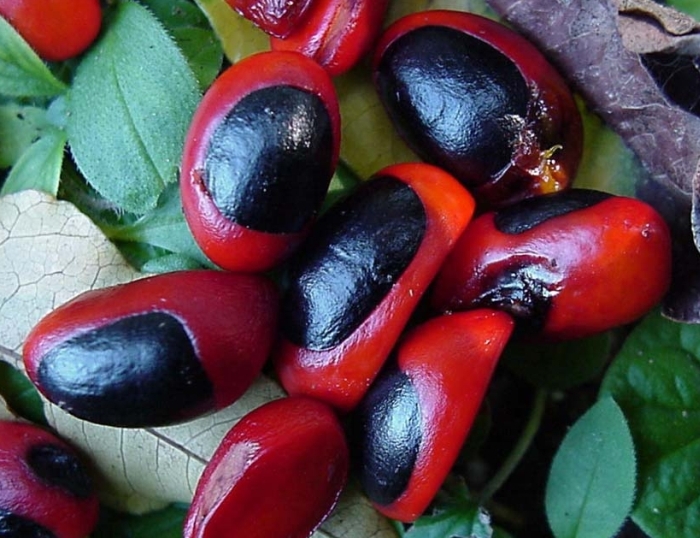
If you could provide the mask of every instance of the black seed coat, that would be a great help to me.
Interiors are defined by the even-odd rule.
[[[482,183],[509,164],[513,147],[526,116],[530,94],[524,79],[513,62],[490,45],[461,31],[447,27],[425,26],[407,33],[391,44],[384,53],[379,64],[376,78],[379,92],[393,122],[412,149],[428,161],[441,165],[459,179],[469,178],[476,183]]]
[[[289,340],[307,349],[319,350],[330,349],[343,341],[364,321],[383,299],[414,257],[422,241],[427,224],[427,217],[421,200],[410,186],[395,178],[381,177],[364,184],[352,195],[325,214],[300,250],[291,266],[288,289],[282,302],[282,331]]]
[[[115,426],[137,427],[171,423],[196,414],[202,409],[210,407],[213,396],[212,387],[183,325],[171,315],[161,312],[153,312],[123,318],[103,327],[75,336],[53,348],[41,360],[38,370],[39,384],[50,400],[56,403],[71,414],[90,421]]]
[[[361,445],[360,454],[360,479],[364,490],[370,500],[381,505],[388,505],[398,499],[407,487],[417,459],[422,437],[421,411],[417,393],[409,377],[394,367],[388,370],[381,376],[369,391],[358,410],[358,430]]]
[[[243,98],[235,105],[216,129],[209,143],[203,179],[216,205],[225,217],[236,223],[255,230],[272,233],[291,233],[300,231],[316,213],[325,195],[332,175],[333,133],[330,116],[320,97],[306,91],[288,86],[275,86],[255,91]]]

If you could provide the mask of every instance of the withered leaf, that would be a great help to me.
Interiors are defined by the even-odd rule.
[[[39,192],[25,191],[20,193],[0,198],[0,350],[0,359],[22,369],[21,350],[23,341],[33,326],[49,311],[81,292],[130,281],[142,276],[127,264],[118,251],[92,222],[72,205]],[[285,396],[282,390],[274,381],[262,376],[238,402],[226,409],[176,426],[144,429],[121,429],[97,425],[76,419],[46,401],[45,410],[48,421],[59,434],[90,456],[104,502],[116,508],[138,513],[154,509],[172,502],[189,502],[200,474],[224,435],[244,414],[268,401]],[[389,522],[378,514],[356,488],[348,488],[335,511],[315,536],[330,538],[392,538],[396,535]],[[10,413],[0,400],[0,417]]]
[[[692,55],[700,54],[700,23],[690,16],[675,9],[658,3],[652,0],[615,0],[619,11],[618,24],[621,37],[626,48],[639,54],[662,53],[678,53]]]
[[[0,420],[11,420],[16,419],[14,415],[9,409],[4,399],[0,395]]]
[[[620,31],[618,7],[612,0],[489,0],[489,4],[505,19],[536,44],[565,75],[593,111],[621,136],[639,158],[649,174],[649,178],[640,178],[637,189],[638,195],[652,204],[665,216],[672,228],[676,242],[674,256],[675,273],[672,288],[665,302],[664,309],[667,315],[677,320],[700,323],[700,255],[696,247],[700,244],[700,220],[697,216],[700,200],[696,194],[700,188],[700,118],[671,103],[644,66],[639,53],[627,48]],[[638,2],[634,10],[638,16],[642,3]]]

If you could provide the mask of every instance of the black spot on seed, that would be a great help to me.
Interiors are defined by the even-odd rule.
[[[427,224],[427,217],[421,200],[410,186],[395,178],[383,177],[363,184],[355,193],[332,208],[321,219],[293,261],[289,273],[289,285],[282,304],[282,330],[290,340],[306,348],[317,350],[330,349],[344,340],[366,319],[387,294],[414,257],[422,241]]]
[[[209,143],[203,180],[219,210],[230,220],[248,228],[271,233],[290,233],[300,231],[319,210],[332,176],[333,132],[330,116],[326,107],[318,96],[307,91],[289,86],[275,86],[255,91],[243,98],[235,105],[216,129]]]
[[[421,410],[416,391],[408,376],[393,366],[381,375],[372,387],[358,408],[358,431],[360,442],[360,479],[363,488],[369,499],[381,505],[387,505],[393,502],[406,490],[416,462],[422,437]]]
[[[123,318],[101,327],[75,336],[52,348],[41,360],[38,370],[38,380],[48,398],[70,413],[89,421],[115,426],[138,427],[171,423],[193,416],[212,406],[212,387],[186,331],[181,322],[169,314],[160,311]]]
[[[515,142],[523,120],[526,116],[530,93],[524,78],[511,60],[490,45],[459,30],[437,26],[426,26],[409,32],[400,37],[387,48],[378,67],[377,80],[379,91],[393,121],[402,135],[413,149],[427,161],[439,164],[465,182],[482,183],[509,164]]]
[[[76,498],[83,499],[89,498],[93,491],[92,482],[84,466],[76,456],[61,446],[53,444],[32,445],[26,456],[27,462],[32,471],[45,483],[60,488]]]

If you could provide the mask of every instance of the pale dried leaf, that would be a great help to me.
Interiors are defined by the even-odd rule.
[[[21,369],[21,344],[33,326],[52,309],[82,292],[129,281],[142,276],[127,264],[116,249],[93,223],[72,205],[38,192],[26,191],[0,199],[0,353],[0,358]],[[226,409],[176,426],[145,429],[121,429],[92,424],[70,416],[48,402],[45,407],[47,419],[60,435],[91,456],[103,500],[114,507],[132,512],[145,512],[175,501],[189,502],[201,472],[225,434],[244,414],[268,401],[284,396],[282,388],[262,375],[253,386],[238,402]],[[388,521],[379,515],[356,489],[348,488],[334,513],[315,536],[330,538],[393,538],[395,534]],[[0,400],[0,416],[8,410]]]
[[[311,538],[395,538],[396,534],[387,519],[380,516],[371,506],[369,502],[359,491],[359,486],[352,482],[342,496],[333,514],[320,530],[315,533]]]
[[[0,395],[0,420],[13,420],[17,417],[10,411],[4,399]]]
[[[48,404],[45,410],[48,420],[62,436],[91,456],[98,468],[99,489],[104,502],[118,509],[134,513],[142,513],[162,507],[172,502],[190,502],[199,477],[214,451],[227,431],[247,412],[272,399],[283,396],[281,389],[269,379],[261,378],[238,402],[226,409],[180,425],[161,428],[135,429],[122,429],[88,423],[65,413],[55,406]]]
[[[31,328],[48,312],[83,291],[128,281],[137,277],[138,273],[125,262],[116,248],[105,239],[99,228],[69,203],[56,201],[50,195],[34,191],[25,191],[0,198],[0,345],[19,353],[23,342]]]

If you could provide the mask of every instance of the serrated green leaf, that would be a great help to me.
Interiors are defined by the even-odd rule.
[[[547,516],[552,530],[557,538],[611,538],[616,534],[629,514],[633,504],[635,489],[635,455],[633,441],[622,411],[612,398],[606,397],[599,401],[581,417],[566,435],[553,461],[547,484],[545,502]]]
[[[441,491],[431,514],[423,516],[417,519],[404,535],[407,538],[493,538],[493,533],[490,515],[469,496],[467,489],[463,482],[456,480],[452,481],[448,480],[446,488]]]
[[[545,344],[510,342],[505,351],[501,361],[511,370],[535,386],[550,390],[565,390],[591,380],[601,373],[605,365],[610,360],[611,340],[610,332],[579,340]]]
[[[195,0],[196,4],[206,16],[219,39],[227,58],[232,64],[254,53],[270,49],[269,37],[252,23],[237,13],[223,0]]]
[[[204,266],[196,260],[179,254],[167,254],[162,256],[150,259],[140,266],[140,272],[152,274],[163,273],[196,269],[200,269]]]
[[[223,51],[220,43],[204,15],[194,4],[187,0],[142,0],[143,4],[150,8],[170,33],[185,56],[198,81],[201,90],[205,90],[213,81],[221,69],[223,60]]]
[[[211,30],[199,28],[179,28],[173,30],[172,35],[185,55],[199,83],[200,88],[203,92],[210,86],[220,72],[223,61],[223,52],[219,42]]]
[[[25,106],[14,102],[0,103],[0,169],[12,167],[32,143],[38,139],[46,130],[53,129],[47,117],[47,111],[41,107],[33,106]]]
[[[141,217],[134,222],[114,227],[104,226],[103,230],[111,240],[120,242],[145,243],[197,261],[201,265],[211,265],[194,240],[184,217],[180,196],[180,192],[176,185],[172,185],[165,189],[157,207]]]
[[[55,196],[57,194],[63,161],[66,138],[65,132],[57,129],[51,129],[46,132],[28,148],[14,165],[0,191],[0,195],[6,195],[25,190],[39,190]]]
[[[612,395],[619,404],[628,420],[637,448],[640,490],[633,514],[634,521],[652,538],[694,538],[700,535],[700,482],[697,478],[700,470],[700,326],[675,323],[655,312],[647,317],[629,336],[607,373],[601,388],[601,395]]]
[[[0,94],[16,97],[51,97],[62,93],[68,88],[63,82],[57,79],[34,51],[6,20],[0,17]]]
[[[101,194],[124,210],[142,214],[153,208],[166,185],[176,182],[185,134],[200,97],[197,81],[179,49],[151,13],[141,5],[125,0],[118,5],[101,39],[84,58],[76,73],[68,104],[70,115],[67,127],[70,147],[78,167],[90,184]]]
[[[207,23],[206,17],[193,3],[188,0],[140,0],[140,3],[150,8],[159,20],[163,23],[166,28],[171,29],[187,27],[206,27]]]
[[[58,197],[71,203],[77,207],[79,211],[87,216],[101,229],[125,225],[138,219],[138,216],[123,211],[113,203],[103,197],[91,186],[87,183],[84,177],[80,175],[71,159],[66,159],[63,168]]]
[[[451,508],[445,511],[434,515],[421,517],[415,523],[405,534],[405,538],[493,538],[493,531],[490,521],[490,516],[481,508],[474,506],[468,507],[464,506]]]

